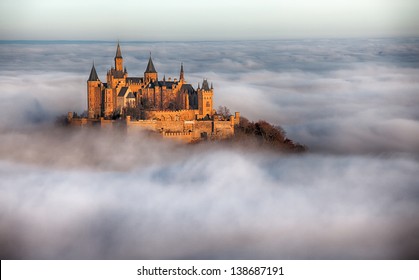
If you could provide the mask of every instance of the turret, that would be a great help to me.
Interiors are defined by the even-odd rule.
[[[150,54],[150,55],[147,67],[144,73],[144,79],[146,83],[149,83],[153,81],[157,81],[158,79],[158,77],[157,72],[155,68],[152,60],[151,53]]]
[[[87,83],[87,89],[88,95],[87,93],[88,101],[87,99],[88,105],[88,117],[91,118],[95,118],[100,116],[101,114],[102,102],[102,95],[101,97],[102,92],[101,87],[102,89],[102,84],[98,77],[94,64],[93,64]]]
[[[119,41],[118,43],[115,58],[114,57],[115,65],[115,69],[118,71],[122,71],[124,70],[123,65],[123,58],[122,56]]]
[[[93,63],[91,71],[87,82],[89,83],[90,82],[95,82],[99,81],[100,83],[100,81],[97,74],[94,64],[95,63]]]
[[[213,112],[213,90],[212,85],[210,89],[207,79],[205,79],[204,78],[201,89],[198,84],[198,88],[197,90],[198,94],[198,105],[199,115],[202,119],[203,118],[208,115],[208,116],[212,116]]]
[[[183,63],[181,63],[180,76],[179,80],[183,82],[184,80],[184,74]]]

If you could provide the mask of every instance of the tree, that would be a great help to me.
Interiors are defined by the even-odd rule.
[[[246,117],[241,117],[239,124],[235,126],[235,132],[234,139],[239,142],[243,144],[256,144],[264,147],[268,147],[284,151],[303,152],[307,150],[307,148],[301,144],[295,143],[291,140],[286,138],[284,129],[279,126],[275,126],[263,120],[256,122],[250,122]]]
[[[228,119],[231,115],[229,108],[228,108],[225,106],[219,106],[217,110],[217,114],[222,116],[224,119]]]
[[[132,118],[130,119],[136,120],[140,119],[141,115],[141,109],[134,105],[129,102],[127,102],[126,107],[123,108],[123,113],[124,117],[129,116]]]
[[[279,129],[275,127],[262,119],[255,124],[255,135],[258,135],[262,137],[264,141],[269,142],[284,142],[285,136],[283,133],[283,129],[281,128]]]
[[[115,120],[120,118],[121,116],[120,109],[118,108],[116,108],[112,113],[110,117],[112,120]]]

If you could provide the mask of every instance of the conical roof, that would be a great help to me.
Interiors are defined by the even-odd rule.
[[[93,64],[90,74],[88,81],[99,81],[99,80],[94,64]]]
[[[156,69],[155,68],[152,60],[151,55],[150,56],[147,67],[145,72],[148,73],[157,73]]]
[[[117,48],[115,58],[122,58],[122,56],[119,42],[118,41]]]
[[[180,76],[180,80],[184,80],[184,72],[183,63],[181,63]]]
[[[202,89],[204,90],[208,90],[206,91],[210,90],[207,79],[204,79],[202,85]]]

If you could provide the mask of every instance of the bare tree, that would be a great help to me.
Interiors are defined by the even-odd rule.
[[[229,108],[228,108],[225,106],[219,106],[217,110],[217,114],[222,116],[224,119],[228,119],[231,115]]]
[[[141,109],[137,106],[135,106],[129,102],[127,102],[126,107],[123,108],[123,115],[124,117],[129,116],[133,119],[137,120],[140,119],[141,115]]]

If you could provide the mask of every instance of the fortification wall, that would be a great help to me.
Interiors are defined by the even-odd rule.
[[[165,138],[176,139],[187,142],[210,139],[223,139],[228,138],[234,135],[234,131],[235,117],[227,121],[211,120],[172,120],[168,121],[158,120],[138,120],[132,121],[129,116],[125,121],[117,120],[107,120],[103,118],[99,119],[75,118],[68,119],[71,126],[93,126],[97,125],[104,129],[121,128],[126,129],[127,133],[135,133],[136,131],[145,130],[154,131],[160,133]],[[194,112],[194,110],[182,110],[186,114],[190,114]],[[168,112],[162,111],[165,113],[170,113],[175,114],[180,112]]]
[[[103,118],[101,118],[100,121],[100,126],[102,129],[106,129],[108,130],[113,128],[115,124],[116,121],[114,120],[106,120]]]
[[[193,139],[193,133],[189,132],[185,133],[180,132],[178,133],[162,132],[163,138],[164,138],[176,140],[188,143],[192,141]]]
[[[198,111],[196,110],[180,110],[176,111],[146,111],[145,114],[145,118],[148,119],[154,119],[162,121],[185,121],[183,120],[190,121],[195,120],[198,113]]]
[[[168,132],[185,132],[189,131],[185,128],[184,121],[157,121],[157,126],[156,126],[158,130]]]
[[[131,121],[130,118],[127,118],[125,123],[126,123],[127,134],[128,133],[134,133],[139,131],[140,130],[145,130],[156,131],[158,130],[156,124],[157,126],[157,121],[153,120],[143,120]]]
[[[69,124],[72,126],[87,126],[88,124],[88,119],[86,118],[71,118],[71,120],[69,120]]]
[[[215,121],[214,124],[214,134],[217,139],[225,139],[233,136],[234,134],[234,119],[230,120],[232,121]]]

